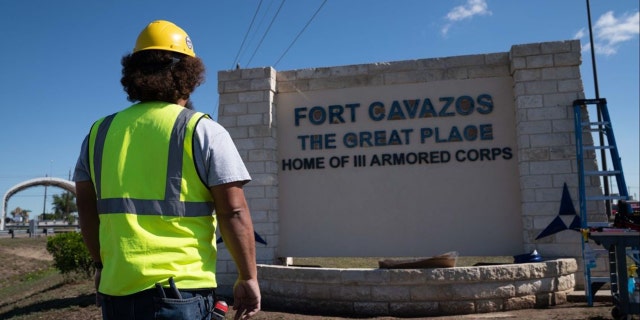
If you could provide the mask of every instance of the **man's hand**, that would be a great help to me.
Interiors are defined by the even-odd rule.
[[[260,309],[261,298],[259,286],[257,280],[242,280],[238,279],[234,286],[234,302],[233,309],[236,310],[234,320],[247,319],[257,314]]]

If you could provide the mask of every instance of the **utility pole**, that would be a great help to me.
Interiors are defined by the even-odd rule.
[[[595,44],[593,38],[592,23],[591,18],[590,1],[586,0],[587,11],[589,32],[590,46],[592,64],[594,83],[595,98],[600,100],[600,96],[598,83],[596,62],[595,53]],[[602,167],[602,171],[607,171],[606,149],[600,149],[600,155]],[[608,180],[605,177],[602,181],[604,189],[604,194],[607,196],[611,195],[610,184]],[[607,217],[611,218],[612,212],[612,207],[611,200],[607,199],[605,202],[605,210]],[[604,146],[604,133],[601,129],[598,134],[599,144]],[[597,115],[597,122],[602,124],[602,114],[599,106],[596,111]]]
[[[43,221],[46,221],[46,209],[47,191],[47,184],[45,184],[44,189],[43,207],[42,216]],[[45,177],[48,177],[47,173],[46,175],[45,173]]]
[[[69,218],[69,202],[71,194],[71,192],[67,191],[66,190],[65,203],[65,219],[68,219],[66,220],[71,221]],[[71,170],[69,170],[68,179],[69,180],[71,180]]]
[[[43,221],[46,221],[46,208],[47,194],[47,190],[48,184],[45,184],[44,189],[45,187],[44,193],[43,206],[43,210],[42,214],[43,218]],[[50,169],[48,174],[45,174],[45,177],[49,177],[51,176],[53,160],[50,160]]]

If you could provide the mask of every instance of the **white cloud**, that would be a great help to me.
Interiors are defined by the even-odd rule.
[[[617,18],[611,10],[599,17],[593,28],[593,36],[595,51],[600,54],[607,55],[612,55],[616,53],[621,44],[631,40],[640,34],[640,12],[622,14]],[[581,38],[586,35],[583,28],[576,34],[576,38]],[[591,46],[588,40],[587,44],[583,45],[582,50],[585,51],[590,50]]]
[[[441,31],[443,35],[447,35],[448,31],[453,24],[455,22],[467,19],[470,19],[478,15],[491,15],[492,13],[488,8],[486,0],[467,0],[466,4],[459,6],[454,7],[451,11],[448,12],[445,18],[447,21],[442,28]]]
[[[447,19],[450,21],[458,21],[470,18],[476,15],[487,15],[492,13],[488,10],[488,6],[485,0],[467,0],[466,5],[454,7],[447,15]]]

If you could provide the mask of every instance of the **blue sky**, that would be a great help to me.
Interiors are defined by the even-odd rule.
[[[7,0],[0,3],[0,25],[3,48],[0,61],[0,91],[3,115],[0,119],[0,194],[4,195],[11,187],[26,180],[49,175],[67,179],[75,164],[82,140],[94,120],[129,106],[120,84],[120,57],[131,50],[139,32],[148,22],[158,19],[170,20],[184,28],[192,38],[197,55],[207,64],[207,82],[192,96],[196,109],[217,116],[217,72],[234,68],[237,62],[244,68],[272,66],[277,70],[286,70],[510,51],[512,45],[579,38],[584,46],[582,74],[586,97],[595,98],[589,42],[586,2],[582,0],[341,0],[187,1],[143,0],[133,1]],[[639,40],[638,0],[590,0],[600,97],[607,98],[629,188],[632,195],[640,195],[639,143]],[[18,207],[42,213],[44,188],[37,187],[16,194],[9,202],[8,211]],[[51,209],[51,193],[60,194],[61,189],[49,188],[46,206]]]

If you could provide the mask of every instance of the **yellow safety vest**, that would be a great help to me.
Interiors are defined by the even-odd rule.
[[[193,156],[193,136],[197,122],[207,115],[177,105],[160,102],[146,102],[137,104],[99,120],[92,126],[89,138],[89,159],[91,176],[96,192],[100,226],[99,230],[100,252],[104,266],[98,291],[108,295],[121,296],[131,294],[154,287],[155,283],[167,284],[167,278],[173,277],[179,289],[209,288],[217,286],[215,277],[217,253],[215,239],[216,220],[213,214],[213,200],[208,188],[198,175]]]

